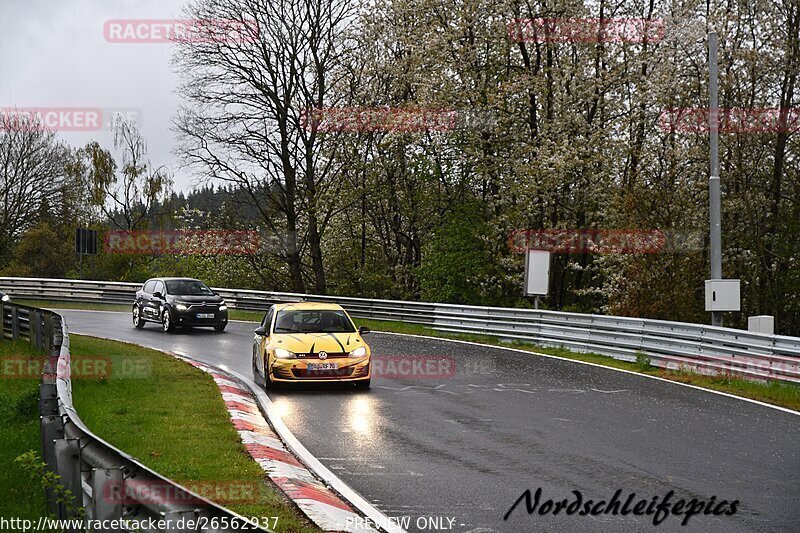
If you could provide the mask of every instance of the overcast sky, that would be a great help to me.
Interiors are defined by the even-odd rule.
[[[140,117],[140,128],[147,141],[151,161],[156,165],[168,165],[175,173],[175,190],[190,190],[197,182],[185,171],[179,171],[177,157],[172,154],[176,139],[169,126],[180,101],[175,91],[177,78],[169,66],[174,44],[110,43],[104,37],[104,23],[109,20],[128,19],[162,19],[181,18],[182,0],[0,0],[0,107],[73,107],[111,109],[121,109]],[[101,131],[63,132],[59,135],[75,147],[94,139],[110,150],[113,146],[111,134],[104,127]]]

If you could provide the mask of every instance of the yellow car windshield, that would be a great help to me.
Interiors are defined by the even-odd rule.
[[[354,333],[356,329],[345,313],[340,310],[283,310],[278,312],[274,329],[274,333]]]

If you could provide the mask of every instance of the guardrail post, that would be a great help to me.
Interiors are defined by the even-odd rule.
[[[38,350],[39,348],[36,344],[36,338],[37,336],[36,331],[38,328],[37,311],[32,310],[28,312],[28,340],[30,345],[34,350]]]
[[[93,468],[91,476],[92,498],[90,510],[91,510],[91,518],[95,520],[117,520],[121,518],[125,499],[124,492],[123,472],[121,468],[111,468],[107,469],[99,468]],[[109,531],[123,531],[119,530],[109,529]],[[115,496],[119,494],[119,499]]]
[[[41,416],[50,416],[58,414],[58,404],[57,391],[55,383],[41,383],[39,386],[39,412]]]
[[[37,310],[29,312],[29,344],[36,350],[43,350],[41,319],[41,312]]]
[[[0,342],[5,341],[5,306],[0,299]]]
[[[53,315],[49,313],[44,313],[43,318],[43,342],[48,343],[42,347],[46,350],[49,354],[55,344],[54,331],[54,326]]]
[[[11,336],[12,340],[17,340],[19,337],[19,328],[18,313],[18,309],[16,306],[12,306],[10,310],[11,312],[11,331],[12,335]]]
[[[69,490],[74,499],[70,501],[60,501],[58,517],[62,519],[73,517],[78,509],[84,506],[81,478],[80,449],[80,439],[73,439],[61,438],[54,441],[54,450],[56,470],[57,474],[61,476],[60,483],[65,489]]]
[[[55,458],[55,446],[54,442],[64,438],[64,430],[63,419],[58,415],[45,415],[40,418],[40,429],[42,445],[42,458],[50,472],[57,473]],[[57,500],[51,489],[46,489],[46,498],[50,514],[58,515],[59,507]]]

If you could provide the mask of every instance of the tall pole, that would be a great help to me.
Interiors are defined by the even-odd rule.
[[[710,139],[710,167],[709,190],[710,212],[710,263],[711,279],[722,279],[721,224],[721,212],[719,158],[718,154],[719,144],[718,64],[718,57],[717,36],[716,32],[710,32],[708,36],[709,56],[709,92],[710,102],[709,117]],[[712,311],[712,326],[723,326],[722,312]]]

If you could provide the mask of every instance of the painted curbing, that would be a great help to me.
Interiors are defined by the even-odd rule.
[[[271,401],[263,390],[253,386],[246,377],[232,370],[201,362],[181,353],[172,354],[210,374],[220,390],[233,422],[248,452],[274,482],[313,522],[326,531],[406,533],[398,525],[349,487],[316,459],[296,438],[275,412]],[[262,412],[270,419],[268,423]]]

